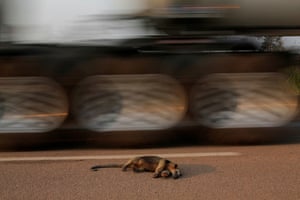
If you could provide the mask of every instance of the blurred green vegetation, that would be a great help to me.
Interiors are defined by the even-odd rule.
[[[299,95],[300,93],[300,70],[299,66],[292,66],[288,68],[283,72],[288,76],[287,82],[291,85],[293,90]]]

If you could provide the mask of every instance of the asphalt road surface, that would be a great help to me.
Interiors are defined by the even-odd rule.
[[[139,149],[57,150],[48,151],[0,152],[0,200],[37,199],[73,199],[98,199],[102,200],[129,199],[143,200],[152,199],[194,200],[199,199],[252,199],[293,200],[300,199],[300,144],[275,144],[271,145],[247,146],[205,146]],[[178,179],[153,179],[151,173],[145,173],[123,172],[119,169],[101,169],[96,172],[91,171],[90,167],[96,164],[117,163],[122,163],[128,158],[137,155],[162,155],[178,163],[183,172],[183,176]]]

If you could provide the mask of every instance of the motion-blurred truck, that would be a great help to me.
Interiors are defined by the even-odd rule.
[[[6,134],[17,133],[49,133],[59,130],[76,132],[107,133],[116,132],[176,130],[193,127],[203,127],[209,132],[246,129],[288,127],[299,123],[299,117],[297,87],[299,78],[298,55],[282,48],[268,49],[263,46],[269,37],[296,36],[300,34],[300,1],[267,0],[263,1],[255,0],[164,0],[142,1],[116,1],[107,5],[104,1],[48,0],[10,0],[2,2],[0,61],[0,133]]]

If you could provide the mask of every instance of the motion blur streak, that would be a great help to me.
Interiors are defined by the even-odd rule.
[[[74,103],[72,109],[81,125],[88,129],[96,131],[129,130],[156,130],[169,128],[177,124],[184,116],[186,108],[186,96],[184,91],[180,84],[174,79],[165,75],[151,75],[127,75],[93,76],[86,79],[79,83],[74,93],[73,99]]]
[[[250,127],[274,127],[284,125],[288,123],[296,116],[298,104],[297,97],[292,91],[290,87],[286,82],[286,78],[282,75],[277,73],[267,73],[227,74],[216,74],[207,76],[206,78],[200,79],[194,88],[192,96],[192,101],[191,105],[194,116],[199,123],[214,128],[227,128]]]
[[[26,115],[22,116],[24,118],[28,118],[29,116],[29,118],[34,117],[44,117],[59,116],[66,116],[69,114],[67,113],[55,113],[51,114],[40,114]],[[21,117],[21,116],[17,116],[17,117]]]
[[[0,78],[0,132],[5,133],[42,132],[47,132],[57,128],[61,125],[68,114],[68,100],[62,88],[57,83],[50,79],[45,77],[13,77],[9,78]]]
[[[218,6],[203,6],[193,7],[185,6],[182,8],[195,9],[240,9],[240,6],[238,5],[220,5]]]

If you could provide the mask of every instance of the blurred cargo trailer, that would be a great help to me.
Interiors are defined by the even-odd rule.
[[[299,123],[298,94],[296,89],[299,85],[299,55],[285,49],[263,49],[264,37],[300,35],[300,14],[298,10],[300,2],[294,1],[285,2],[277,0],[259,1],[234,0],[220,1],[214,0],[196,1],[156,1],[120,0],[108,1],[86,0],[26,0],[1,0],[0,89],[0,134],[31,133],[43,134],[59,130],[77,132],[87,132],[95,134],[119,132],[175,130],[188,127],[204,127],[210,130],[229,130],[284,127],[294,123]]]

